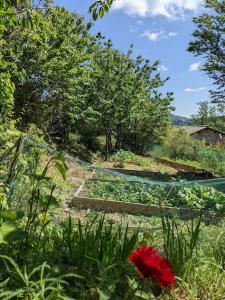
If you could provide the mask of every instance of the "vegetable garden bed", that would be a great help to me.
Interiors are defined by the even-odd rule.
[[[225,194],[211,187],[203,187],[199,186],[191,187],[174,187],[148,186],[148,185],[136,182],[129,182],[117,179],[118,180],[110,180],[108,176],[105,180],[102,178],[97,180],[93,178],[81,186],[76,193],[70,205],[83,209],[94,208],[92,209],[108,212],[117,212],[128,213],[136,215],[172,215],[176,215],[188,219],[193,218],[202,214],[207,218],[213,219],[214,217],[223,215],[225,208]]]

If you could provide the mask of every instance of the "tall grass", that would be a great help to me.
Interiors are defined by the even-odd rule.
[[[190,224],[186,223],[181,227],[175,219],[175,218],[162,217],[163,242],[163,246],[166,256],[170,262],[176,275],[180,277],[187,276],[186,271],[190,272],[189,267],[194,265],[193,258],[194,252],[197,252],[197,246],[199,239],[200,230],[201,224],[201,217],[198,221],[194,220],[191,221]]]
[[[150,226],[153,220],[149,219],[145,229],[124,227],[108,222],[105,216],[90,217],[88,221],[74,219],[71,215],[62,223],[55,222],[52,217],[52,213],[61,213],[58,202],[54,195],[55,184],[49,175],[49,166],[53,164],[62,176],[65,176],[66,167],[60,155],[49,159],[44,167],[39,158],[39,154],[25,155],[20,152],[12,164],[5,164],[12,170],[4,175],[4,179],[10,178],[4,187],[6,194],[2,193],[7,205],[1,207],[0,216],[0,299],[29,299],[36,300],[70,299],[93,300],[97,299],[124,300],[150,299],[148,280],[144,281],[140,278],[135,269],[128,261],[128,256],[135,248],[146,244],[158,248],[162,254],[169,260],[178,279],[176,288],[171,294],[159,292],[159,299],[216,299],[222,299],[225,291],[224,253],[225,237],[223,228],[203,225],[201,219],[190,222],[184,222],[175,218],[154,219],[154,224],[157,223],[157,228]],[[8,195],[9,185],[13,187]],[[19,212],[15,211],[15,207],[20,208]],[[216,228],[216,235],[212,232]]]

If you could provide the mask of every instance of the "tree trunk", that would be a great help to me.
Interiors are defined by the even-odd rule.
[[[112,141],[111,134],[110,130],[106,128],[105,131],[105,137],[106,141],[105,146],[105,160],[108,160],[109,154],[111,153],[112,149]]]

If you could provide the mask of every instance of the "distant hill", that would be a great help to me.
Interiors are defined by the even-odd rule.
[[[175,115],[171,114],[171,119],[173,124],[176,125],[184,125],[182,124],[188,125],[192,124],[192,120],[189,118]]]

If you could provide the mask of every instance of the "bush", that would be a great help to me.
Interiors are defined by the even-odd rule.
[[[183,129],[170,128],[168,131],[164,141],[161,146],[157,146],[152,150],[152,154],[156,156],[167,157],[173,160],[183,163],[189,164],[195,167],[199,168],[203,168],[210,171],[219,173],[221,176],[225,174],[225,149],[220,147],[216,147],[206,146],[203,141],[198,141],[189,136],[187,132]]]
[[[165,138],[163,142],[163,146],[167,155],[173,159],[184,159],[195,160],[196,158],[196,153],[198,148],[201,144],[201,142],[198,142],[191,137],[189,135],[184,129],[180,128],[181,129],[172,128],[170,129],[169,129]]]
[[[145,163],[143,159],[138,155],[137,155],[130,151],[120,150],[115,154],[111,156],[111,158],[112,160],[116,160],[115,167],[124,168],[126,163],[129,162],[131,162],[139,166],[143,166]]]

